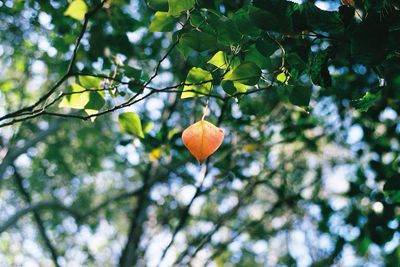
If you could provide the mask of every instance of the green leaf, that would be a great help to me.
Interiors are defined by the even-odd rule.
[[[340,32],[344,30],[344,26],[339,16],[339,13],[337,12],[321,10],[311,2],[307,2],[302,5],[303,11],[307,19],[307,22],[309,26],[310,30],[316,30],[326,32]]]
[[[83,0],[73,0],[69,5],[65,12],[64,13],[65,16],[69,16],[77,20],[83,20],[88,9],[87,5],[86,4]]]
[[[207,63],[211,64],[218,68],[225,70],[228,66],[228,60],[226,54],[222,51],[218,51]]]
[[[367,18],[361,23],[357,25],[352,35],[351,42],[351,55],[353,59],[357,62],[368,65],[373,65],[381,63],[385,58],[387,52],[386,49],[388,37],[388,27],[383,23],[378,15],[374,14],[369,14]]]
[[[309,105],[310,100],[312,93],[312,88],[309,86],[296,86],[294,87],[293,87],[289,97],[290,102],[295,105],[303,107]]]
[[[90,89],[96,89],[100,88],[100,85],[102,80],[99,78],[91,76],[79,76],[78,79],[80,84],[84,87]]]
[[[200,68],[193,67],[189,72],[186,79],[185,84],[195,84],[197,85],[185,85],[183,89],[183,92],[181,96],[182,99],[185,98],[195,97],[202,96],[209,94],[212,86],[212,82],[208,82],[204,83],[201,82],[203,82],[214,79],[213,78],[211,74],[211,73],[207,71]],[[195,92],[188,92],[186,91],[191,91],[189,90],[197,91]],[[200,83],[203,84],[197,84]],[[196,93],[199,92],[201,93]]]
[[[380,91],[376,93],[372,93],[368,91],[369,92],[366,92],[364,96],[360,98],[353,101],[352,102],[353,106],[357,109],[362,112],[365,112],[369,110],[369,108],[373,106],[379,100],[381,96],[381,92]]]
[[[282,83],[287,85],[288,83],[288,79],[289,81],[290,76],[289,76],[284,72],[282,72],[278,74],[276,78],[277,80],[278,81]]]
[[[158,12],[160,11],[156,12],[151,23],[149,27],[149,31],[152,32],[168,32],[173,30],[175,25],[174,18],[175,17],[170,16],[169,13],[165,12]]]
[[[275,14],[269,11],[254,7],[249,8],[249,16],[252,23],[259,28],[268,31],[276,31],[280,28],[280,24],[279,19]]]
[[[123,133],[137,136],[141,138],[144,138],[144,134],[142,128],[141,121],[138,115],[134,112],[125,112],[120,114],[119,115],[118,120],[121,132]]]
[[[310,53],[310,55],[308,61],[308,71],[312,81],[315,85],[318,85],[322,87],[330,87],[332,84],[332,80],[328,70],[328,61],[332,54],[332,50],[331,47],[327,48],[328,49],[318,51],[317,53]]]
[[[229,80],[238,82],[247,85],[253,85],[257,84],[260,78],[261,74],[261,69],[253,62],[248,61],[242,63],[230,73],[226,74],[225,80]]]
[[[105,104],[105,100],[103,96],[97,92],[90,92],[89,95],[89,100],[87,104],[86,104],[84,108],[87,109],[89,109],[97,111],[101,109],[104,105]]]
[[[230,19],[225,17],[221,17],[212,24],[210,25],[217,30],[217,35],[218,43],[228,46],[234,45],[241,44],[242,40],[242,35],[234,22]]]
[[[396,174],[392,176],[391,176],[386,182],[383,188],[385,195],[389,197],[391,201],[398,203],[400,202],[400,174]]]
[[[273,0],[254,0],[253,2],[255,7],[250,7],[249,12],[250,19],[254,25],[264,30],[270,31],[281,32],[293,32],[293,20],[292,16],[296,7],[297,9],[299,5],[289,1]]]
[[[266,57],[270,57],[278,48],[278,47],[277,43],[269,38],[264,38],[266,39],[261,39],[257,41],[255,46],[260,53]]]
[[[133,79],[137,81],[140,80],[140,79],[142,75],[142,70],[132,67],[128,66],[124,66],[125,74],[128,78]]]
[[[233,22],[234,22],[241,33],[245,35],[254,36],[258,36],[260,33],[260,29],[257,28],[250,20],[248,8],[242,8],[237,11],[234,14],[232,18]]]
[[[87,103],[89,102],[90,98],[89,92],[82,92],[86,89],[81,86],[75,83],[71,85],[72,92],[75,92],[75,94],[68,95],[63,98],[59,105],[59,107],[63,108],[84,109]]]
[[[261,54],[256,47],[256,45],[252,45],[249,49],[245,56],[245,61],[250,61],[255,63],[259,68],[264,69],[272,69],[272,65],[271,60],[269,56],[267,57]]]
[[[243,93],[247,91],[248,87],[247,85],[229,80],[223,80],[221,83],[221,85],[223,89],[226,93],[230,95],[234,95],[238,93]]]
[[[188,10],[194,7],[195,3],[195,0],[168,0],[169,5],[169,9],[168,13],[174,16],[180,15],[181,12]]]
[[[169,7],[168,4],[168,0],[148,0],[147,3],[150,8],[154,9],[154,10],[167,12]]]
[[[195,50],[200,52],[215,48],[217,41],[216,37],[213,35],[208,33],[196,31],[192,31],[182,35],[180,42],[180,44],[185,45]]]

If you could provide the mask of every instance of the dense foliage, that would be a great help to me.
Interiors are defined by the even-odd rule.
[[[400,200],[400,47],[400,4],[398,0],[287,1],[281,0],[73,0],[69,1],[3,0],[0,4],[0,249],[0,266],[332,266],[397,266],[400,262],[399,204]],[[200,165],[187,150],[181,140],[182,130],[204,117],[223,130],[225,137],[219,150]]]

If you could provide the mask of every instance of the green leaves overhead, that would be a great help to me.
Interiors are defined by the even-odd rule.
[[[169,8],[168,0],[147,0],[147,3],[149,7],[155,10],[167,12]]]
[[[309,30],[313,30],[334,33],[342,31],[344,27],[342,20],[341,20],[338,12],[321,10],[314,4],[310,2],[305,2],[302,6],[303,14],[305,17],[309,26]]]
[[[156,12],[150,25],[149,30],[151,32],[168,32],[173,30],[175,25],[175,22],[174,17],[170,16],[168,12],[158,12],[160,11]]]
[[[144,135],[140,118],[139,117],[135,112],[126,112],[119,114],[118,120],[121,132],[127,134],[134,135],[141,138],[144,138]]]
[[[299,32],[304,30],[313,31],[320,31],[334,33],[341,32],[344,28],[343,22],[341,20],[338,12],[321,10],[311,2],[306,2],[303,4],[297,4],[289,1],[273,0],[254,0],[254,7],[250,9],[249,14],[251,19],[255,25],[264,30],[279,32]]]
[[[361,23],[357,25],[351,38],[351,56],[358,62],[369,65],[373,65],[381,63],[385,58],[387,52],[386,48],[388,37],[388,28],[386,24],[381,20],[379,15],[372,13]]]
[[[189,10],[194,7],[195,3],[195,0],[168,0],[169,5],[169,9],[168,13],[174,16],[180,15],[180,13],[184,11]]]
[[[293,31],[293,24],[294,13],[298,12],[299,5],[288,1],[272,0],[254,0],[254,7],[250,8],[249,13],[250,18],[253,23],[258,27],[264,30],[270,31],[283,32],[289,32]],[[297,20],[296,24],[305,24],[298,21]]]
[[[280,21],[279,23],[279,19],[273,12],[254,7],[252,7],[249,11],[249,15],[252,22],[255,25],[260,28],[267,31],[276,31],[281,28]]]
[[[88,8],[84,0],[73,0],[69,5],[65,12],[64,13],[65,16],[69,16],[77,20],[83,20],[88,9]]]
[[[212,80],[213,79],[211,73],[203,69],[194,67],[189,72],[186,79],[185,84],[181,98],[188,98],[192,97],[208,95],[210,92],[212,85],[211,79]],[[206,82],[206,81],[210,81],[211,82]]]
[[[182,35],[180,42],[181,45],[185,45],[195,50],[200,52],[215,48],[217,41],[216,37],[214,35],[204,32],[195,31],[191,31]]]
[[[255,63],[249,61],[241,63],[237,68],[227,74],[224,80],[228,80],[238,82],[247,85],[253,85],[257,84],[260,78],[261,74],[261,70]]]

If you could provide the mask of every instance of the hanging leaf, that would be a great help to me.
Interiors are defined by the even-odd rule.
[[[118,119],[121,131],[123,133],[134,135],[135,135],[141,138],[144,138],[144,134],[142,128],[141,122],[139,116],[134,112],[126,112],[120,114]]]
[[[211,123],[204,120],[202,120],[193,124],[187,128],[183,131],[182,138],[183,144],[187,147],[190,152],[198,161],[200,163],[206,159],[211,155],[219,148],[222,143],[224,138],[224,134],[222,130]]]
[[[88,9],[87,5],[86,4],[83,0],[73,0],[69,5],[65,12],[64,13],[65,16],[69,16],[77,20],[83,20]]]
[[[209,94],[212,86],[211,79],[212,81],[212,76],[210,72],[207,71],[200,68],[193,67],[189,72],[185,81],[185,84],[189,84],[184,86],[183,91],[181,98],[200,97]],[[211,81],[209,82],[203,83],[206,81]],[[194,91],[196,92],[191,92]]]

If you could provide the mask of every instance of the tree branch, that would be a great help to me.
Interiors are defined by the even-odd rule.
[[[37,203],[29,205],[29,206],[18,211],[7,220],[0,226],[0,234],[5,231],[10,227],[14,225],[20,219],[29,213],[41,210],[50,209],[56,209],[67,213],[73,217],[78,220],[81,216],[81,214],[77,211],[57,201],[43,201],[38,203]]]
[[[80,32],[76,40],[72,56],[69,63],[68,67],[64,75],[57,81],[53,87],[52,87],[33,104],[20,109],[16,111],[12,112],[0,117],[0,121],[1,121],[26,115],[26,112],[31,112],[42,103],[48,99],[67,79],[71,74],[73,69],[73,65],[75,64],[77,53],[83,37],[87,30],[88,23],[90,18],[99,10],[100,10],[107,1],[108,0],[102,0],[100,3],[86,13],[82,27]],[[40,113],[41,108],[38,112]],[[8,125],[10,124],[5,124]]]
[[[140,188],[129,192],[125,192],[102,202],[98,205],[91,209],[85,213],[77,210],[73,207],[67,206],[62,203],[58,201],[44,201],[32,204],[29,205],[29,206],[18,211],[3,223],[0,227],[0,234],[5,231],[16,223],[23,217],[31,212],[39,211],[49,209],[59,210],[67,213],[77,220],[78,222],[82,221],[95,214],[102,209],[106,207],[112,203],[131,197],[136,196],[141,192],[142,188]]]

